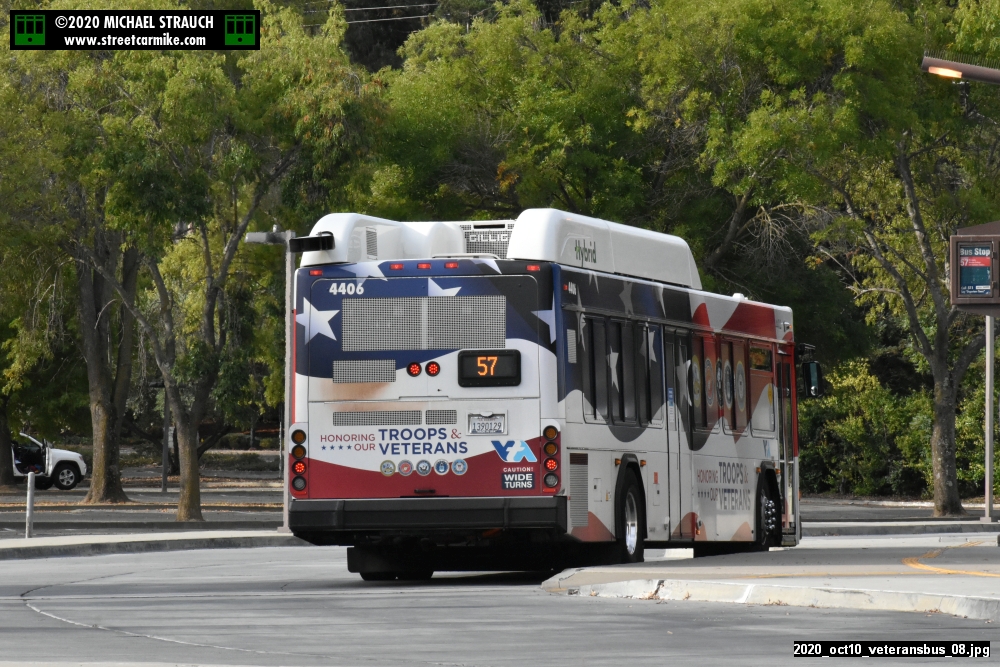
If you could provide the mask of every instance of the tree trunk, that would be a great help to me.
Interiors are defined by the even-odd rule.
[[[14,490],[15,486],[15,480],[13,472],[13,464],[12,441],[7,411],[9,397],[4,396],[0,401],[0,490]]]
[[[88,504],[129,502],[121,484],[118,439],[114,436],[118,421],[115,413],[114,391],[111,371],[108,367],[110,328],[108,324],[109,313],[104,312],[110,296],[104,288],[104,280],[84,261],[77,259],[77,284],[83,353],[87,369],[90,408],[92,421],[93,464],[89,491],[82,503]]]
[[[957,479],[955,426],[956,418],[956,391],[950,374],[944,381],[935,378],[933,402],[934,418],[931,439],[934,505],[934,517],[966,515],[958,492]]]
[[[200,500],[200,478],[198,452],[198,423],[187,411],[176,411],[174,415],[175,424],[179,447],[180,461],[180,486],[178,502],[177,521],[204,521],[201,511]]]

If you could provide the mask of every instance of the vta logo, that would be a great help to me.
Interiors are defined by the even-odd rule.
[[[504,444],[499,441],[491,441],[494,447],[502,460],[509,463],[517,463],[522,461],[537,462],[537,459],[525,441],[508,441]]]

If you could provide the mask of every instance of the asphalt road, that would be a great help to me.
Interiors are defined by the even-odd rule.
[[[416,584],[366,583],[346,571],[343,548],[272,548],[48,559],[4,563],[0,572],[0,667],[19,662],[268,665],[352,665],[401,667],[416,665],[536,666],[555,665],[662,665],[674,664],[727,665],[819,664],[819,659],[791,659],[792,639],[952,640],[992,638],[996,627],[975,621],[940,615],[882,613],[683,602],[658,602],[550,595],[538,587],[546,574],[436,575],[432,581]],[[913,664],[920,661],[883,659],[878,664]]]

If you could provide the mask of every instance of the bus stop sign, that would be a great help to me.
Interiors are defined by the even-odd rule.
[[[1000,316],[1000,289],[998,289],[998,251],[1000,251],[1000,221],[959,229],[950,239],[950,260],[951,271],[950,290],[951,301],[959,310],[986,315]]]

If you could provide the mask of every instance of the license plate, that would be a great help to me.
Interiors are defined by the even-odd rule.
[[[488,416],[474,415],[469,415],[469,435],[479,435],[502,434],[506,434],[506,414]]]

